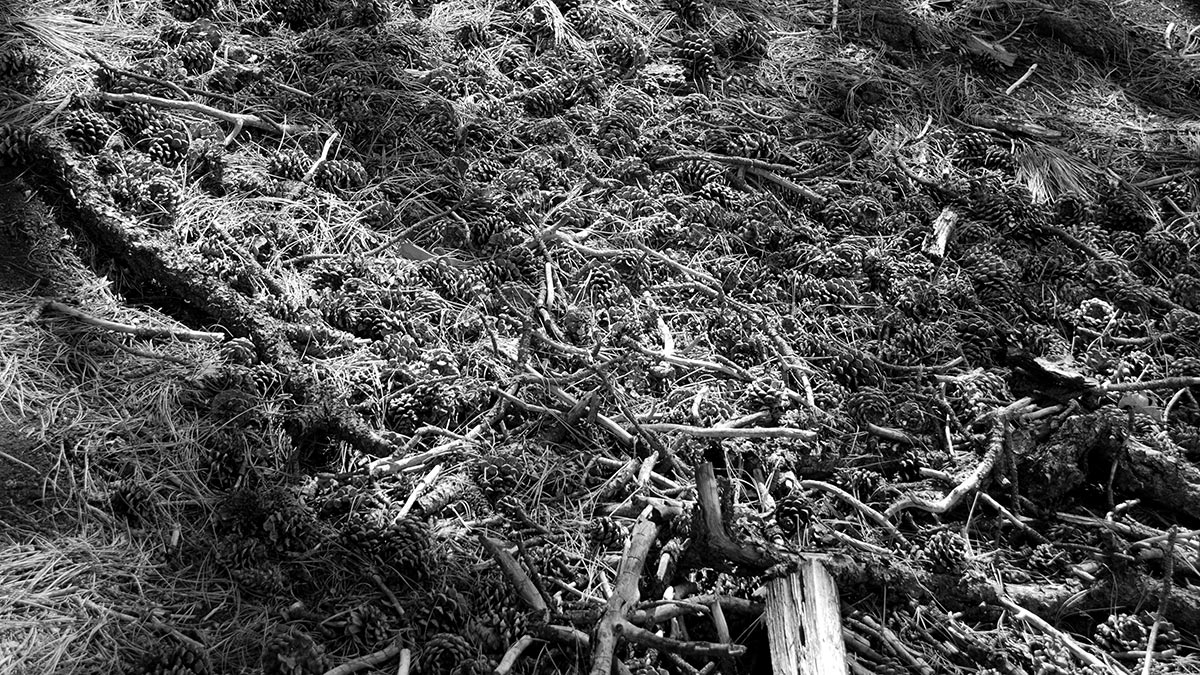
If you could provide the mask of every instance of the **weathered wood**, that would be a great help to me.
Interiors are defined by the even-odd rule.
[[[770,580],[766,585],[767,595],[765,616],[768,632],[773,672],[800,675],[844,675],[847,671],[838,593],[834,580],[821,563],[809,560],[803,560],[796,564],[794,571]]]
[[[943,209],[936,219],[933,224],[933,237],[925,250],[926,255],[940,260],[944,257],[946,248],[950,237],[959,219],[958,213],[948,207]]]
[[[620,564],[615,585],[603,617],[597,627],[593,644],[591,675],[611,675],[614,654],[622,629],[628,622],[627,616],[640,600],[639,580],[651,547],[658,535],[659,525],[652,519],[653,507],[646,507],[633,529],[629,547]]]

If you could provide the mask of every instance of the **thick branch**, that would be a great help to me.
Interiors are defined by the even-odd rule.
[[[651,547],[657,538],[660,525],[653,520],[653,508],[647,507],[642,513],[632,532],[629,547],[619,566],[616,582],[603,617],[595,633],[592,656],[591,675],[611,675],[614,655],[623,624],[628,624],[627,616],[640,599],[639,581]]]

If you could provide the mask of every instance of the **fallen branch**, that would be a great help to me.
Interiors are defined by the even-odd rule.
[[[527,648],[533,644],[535,640],[532,636],[526,635],[520,638],[506,651],[501,660],[494,670],[494,675],[505,675],[511,671],[515,665],[517,661]]]
[[[594,633],[590,675],[610,675],[613,669],[614,654],[624,627],[629,626],[628,616],[640,598],[639,582],[651,547],[657,538],[659,526],[652,517],[655,511],[650,507],[645,507],[632,531],[628,549],[620,563],[614,588],[603,616]]]
[[[520,565],[499,541],[479,533],[478,538],[480,542],[496,561],[505,576],[517,591],[522,600],[529,608],[539,612],[545,612],[547,608],[544,598],[538,591],[531,580]]]
[[[1008,422],[1006,417],[997,423],[998,429],[994,431],[989,441],[987,451],[975,468],[959,485],[954,488],[943,498],[937,501],[932,501],[913,495],[908,495],[895,502],[884,512],[889,519],[905,509],[916,508],[938,514],[946,513],[957,506],[965,496],[979,488],[983,481],[994,469],[1003,451]]]
[[[333,144],[340,138],[340,133],[335,131],[328,136],[324,142],[320,153],[317,159],[312,163],[299,182],[303,184],[310,183],[313,179],[322,164],[326,162]]]
[[[746,172],[758,176],[783,188],[800,196],[805,200],[819,206],[824,205],[828,200],[811,189],[796,183],[781,176],[773,172],[751,167],[747,167]]]
[[[743,157],[730,156],[712,153],[682,153],[657,159],[656,164],[665,164],[682,161],[713,161],[734,166],[752,168],[782,174],[793,174],[797,172],[796,168],[791,166]]]
[[[1019,605],[1008,595],[1002,594],[996,599],[1000,604],[1013,613],[1015,619],[1027,622],[1040,632],[1047,636],[1061,641],[1063,645],[1077,657],[1088,665],[1094,667],[1100,672],[1107,672],[1128,673],[1128,670],[1116,663],[1107,663],[1087,650],[1070,636],[1055,628],[1039,616]]]
[[[763,609],[762,603],[736,597],[713,594],[697,596],[690,596],[686,603],[677,601],[665,602],[651,608],[639,609],[628,616],[630,623],[644,627],[664,623],[674,618],[702,613],[718,604],[725,612],[752,617],[759,615]]]
[[[170,89],[174,91],[184,98],[189,98],[188,92],[184,87],[172,82],[158,78],[121,68],[112,64],[98,55],[93,50],[89,49],[84,53],[104,69],[114,73],[148,83],[158,85]],[[233,102],[233,100],[223,96],[219,97]]]
[[[1168,553],[1164,567],[1164,573],[1159,603],[1154,618],[1154,623],[1148,637],[1145,657],[1143,662],[1142,675],[1149,675],[1152,671],[1156,643],[1162,623],[1166,620],[1166,614],[1174,572],[1173,558],[1170,554],[1174,553],[1174,547],[1179,526],[1172,526],[1168,536],[1166,548]]]
[[[723,299],[725,294],[723,284],[710,275],[678,262],[665,253],[654,249],[641,242],[633,242],[634,247],[645,254],[662,262],[684,274],[699,280],[711,287],[707,289]]]
[[[696,486],[697,498],[701,511],[703,530],[693,534],[700,544],[707,547],[726,560],[758,570],[765,570],[787,559],[785,555],[772,552],[761,546],[748,546],[734,540],[728,533],[725,527],[720,498],[713,467],[709,461],[696,466]]]
[[[941,260],[944,256],[950,238],[959,219],[958,213],[949,207],[945,207],[932,224],[933,239],[923,252],[928,256]]]
[[[1103,384],[1094,389],[1099,394],[1121,392],[1189,388],[1200,386],[1200,377],[1173,377],[1155,380],[1123,382]]]
[[[221,342],[227,337],[222,333],[188,330],[190,329],[159,327],[139,327],[98,318],[80,310],[57,301],[45,301],[44,308],[73,318],[85,324],[111,331],[128,334],[145,339],[169,339],[186,341]]]
[[[723,439],[734,438],[785,438],[812,442],[817,439],[818,433],[813,431],[801,429],[778,427],[737,428],[725,427],[698,427],[686,425],[666,423],[641,424],[644,430],[653,432],[666,433],[679,433],[698,438]]]
[[[185,110],[221,120],[235,125],[235,133],[226,139],[227,146],[238,129],[248,127],[283,136],[301,133],[308,131],[308,127],[272,122],[250,114],[232,113],[192,101],[180,101],[136,93],[120,94],[101,92],[97,95],[103,100],[118,103],[140,103],[167,108]]]
[[[327,671],[324,675],[347,675],[376,666],[385,662],[400,654],[404,650],[401,641],[397,640],[381,650],[366,655],[340,665]]]
[[[810,480],[806,480],[798,482],[802,488],[822,491],[832,495],[852,506],[870,520],[881,526],[895,541],[905,547],[909,546],[908,541],[890,521],[885,516],[841,488],[822,481]]]
[[[1052,224],[1043,224],[1042,227],[1046,232],[1053,234],[1069,246],[1077,250],[1082,252],[1091,258],[1098,260],[1103,259],[1103,254],[1093,247],[1063,228]]]
[[[673,365],[710,371],[743,381],[749,381],[753,379],[749,372],[739,368],[714,362],[683,357],[670,353],[658,352],[647,348],[639,344],[631,338],[626,338],[624,344],[647,356],[658,359]]]
[[[737,656],[746,652],[746,646],[735,644],[714,643],[699,641],[683,641],[660,636],[650,631],[632,624],[627,621],[622,621],[616,625],[616,630],[619,636],[623,637],[630,642],[662,651],[691,656]]]

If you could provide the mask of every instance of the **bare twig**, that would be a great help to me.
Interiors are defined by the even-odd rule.
[[[527,606],[536,611],[543,612],[547,610],[547,606],[543,597],[538,591],[525,571],[500,542],[481,533],[477,535],[481,543],[497,562],[505,576],[515,588],[522,600]]]
[[[1001,594],[997,599],[1000,604],[1014,613],[1014,619],[1025,621],[1042,633],[1058,640],[1077,657],[1089,665],[1097,668],[1099,672],[1115,672],[1127,675],[1129,671],[1118,664],[1106,662],[1088,651],[1070,636],[1057,629],[1040,617],[1016,603],[1012,598],[1005,594]]]
[[[1178,530],[1178,526],[1172,526],[1166,542],[1166,552],[1162,585],[1162,590],[1152,628],[1147,642],[1146,653],[1142,669],[1142,675],[1148,675],[1152,672],[1155,648],[1161,626],[1166,616],[1166,612],[1171,593],[1171,587],[1173,582],[1174,562],[1174,549]]]
[[[889,518],[906,509],[917,508],[934,513],[945,513],[957,506],[967,494],[979,488],[983,481],[993,470],[1003,451],[1005,434],[996,429],[990,438],[987,451],[975,468],[959,485],[954,488],[941,500],[932,501],[913,495],[907,495],[889,506],[884,514]],[[1006,429],[1008,422],[1004,418],[997,426]]]
[[[737,428],[727,427],[697,427],[686,425],[667,423],[641,424],[646,431],[665,433],[679,433],[700,438],[786,438],[807,441],[814,441],[818,436],[817,432],[801,429],[778,427]]]
[[[160,107],[185,110],[210,117],[216,118],[234,124],[238,128],[249,127],[280,135],[290,135],[305,132],[309,128],[302,126],[272,122],[253,115],[229,112],[192,101],[180,101],[136,93],[120,94],[102,92],[98,94],[102,100],[121,103],[141,103]],[[233,138],[226,138],[227,145]]]
[[[907,540],[891,522],[885,516],[841,488],[822,481],[810,480],[805,480],[798,483],[802,488],[817,490],[833,495],[852,506],[866,517],[880,526],[898,543],[906,547],[909,545]]]
[[[1103,384],[1095,388],[1098,393],[1105,393],[1173,389],[1192,387],[1200,386],[1200,377],[1174,377],[1155,380],[1123,382]]]
[[[513,668],[525,650],[536,641],[532,636],[526,635],[520,638],[506,651],[501,660],[494,670],[494,675],[507,675]]]
[[[692,641],[682,641],[660,636],[650,631],[632,624],[626,621],[617,625],[617,633],[631,642],[663,651],[692,656],[737,656],[745,653],[746,647],[742,645]]]
[[[188,92],[184,87],[169,81],[138,73],[125,69],[115,65],[101,57],[92,50],[88,49],[84,53],[104,69],[120,75],[128,77],[152,84],[155,84],[173,90],[185,99],[190,99]],[[226,97],[221,97],[231,102],[235,101]]]
[[[655,160],[659,164],[664,164],[681,161],[697,160],[704,161],[712,161],[742,167],[754,168],[779,174],[791,174],[797,171],[795,167],[748,158],[723,155],[712,153],[682,153]]]
[[[807,201],[819,206],[825,204],[828,200],[811,189],[787,179],[773,172],[751,167],[746,167],[747,172],[760,177],[783,188],[800,196]]]
[[[349,675],[353,673],[371,668],[387,661],[400,654],[403,649],[402,643],[397,640],[381,650],[365,655],[326,671],[325,675]]]
[[[227,337],[221,333],[162,327],[139,327],[98,318],[60,302],[52,300],[45,302],[44,308],[73,318],[83,323],[107,330],[132,335],[139,338],[150,339],[169,339],[185,341],[221,342]]]

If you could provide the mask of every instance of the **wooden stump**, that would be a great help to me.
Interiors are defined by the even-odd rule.
[[[773,671],[780,675],[843,675],[847,673],[846,658],[838,593],[834,580],[821,563],[804,559],[789,573],[770,580],[766,583],[767,595],[765,614],[768,631]]]

